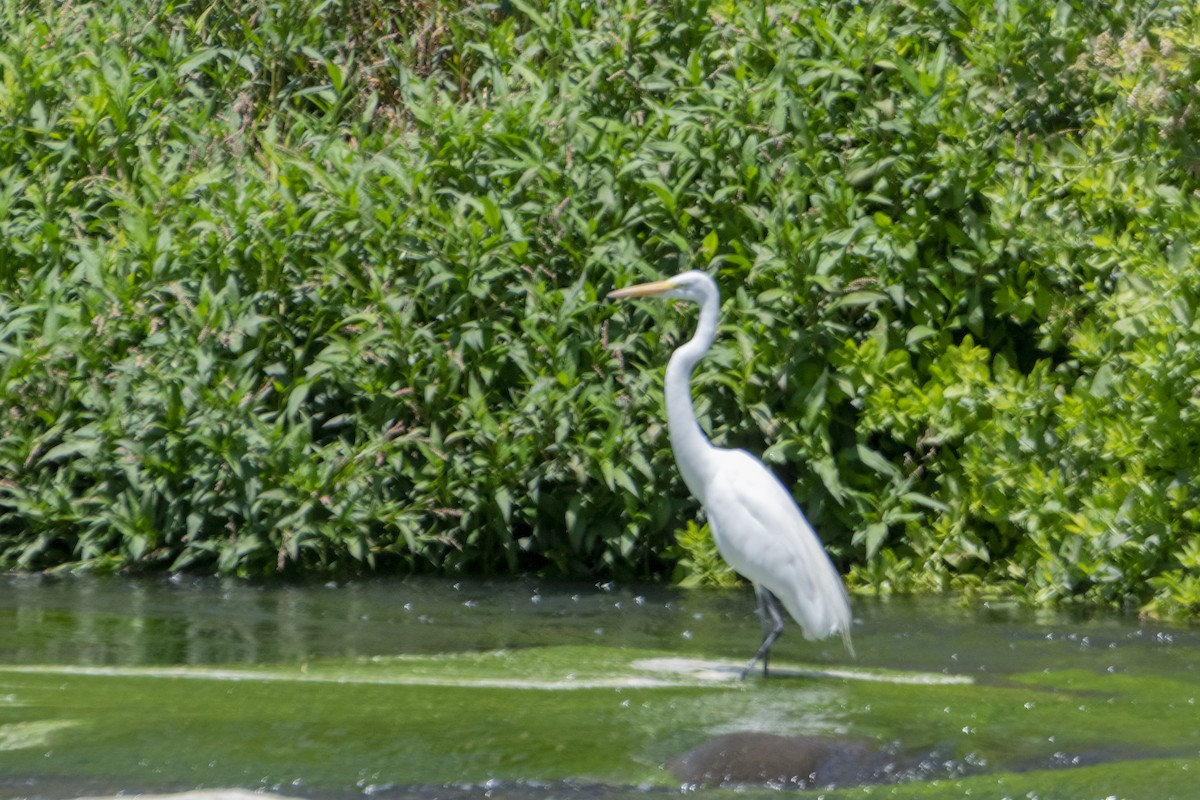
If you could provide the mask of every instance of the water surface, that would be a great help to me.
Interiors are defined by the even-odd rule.
[[[853,740],[886,753],[925,755],[937,771],[897,786],[822,791],[823,796],[959,797],[972,788],[995,796],[1086,797],[1094,791],[1191,798],[1200,764],[1200,637],[1195,630],[1140,622],[1131,616],[1036,613],[1007,604],[965,604],[955,598],[854,602],[856,660],[836,640],[806,643],[792,626],[776,646],[775,664],[802,666],[808,673],[735,681],[705,681],[646,668],[672,658],[736,664],[748,660],[760,636],[750,591],[683,591],[660,586],[416,579],[290,584],[197,579],[59,578],[0,576],[0,796],[63,797],[98,791],[236,786],[319,798],[370,795],[471,797],[658,794],[679,791],[679,782],[662,765],[714,737],[745,732]],[[889,682],[914,675],[932,679],[916,683]]]

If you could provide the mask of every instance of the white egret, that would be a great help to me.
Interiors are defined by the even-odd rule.
[[[770,649],[784,628],[779,602],[800,626],[806,639],[817,639],[840,633],[849,652],[854,655],[850,637],[851,615],[847,591],[821,543],[788,490],[762,462],[746,451],[714,447],[699,427],[692,404],[690,378],[695,366],[709,349],[716,335],[719,312],[719,291],[713,279],[701,271],[687,271],[663,281],[645,283],[610,292],[608,298],[659,297],[688,301],[700,305],[699,321],[693,338],[672,353],[666,369],[665,390],[669,435],[678,468],[688,488],[703,505],[718,551],[734,570],[754,584],[764,635],[763,643],[740,675],[743,679],[760,659],[766,676]]]

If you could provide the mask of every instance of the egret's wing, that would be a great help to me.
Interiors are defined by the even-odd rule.
[[[771,591],[801,626],[806,638],[821,638],[841,632],[849,645],[850,609],[844,585],[820,541],[788,491],[765,465],[745,451],[720,451],[719,462],[707,485],[703,502],[720,552],[727,562],[740,574]]]

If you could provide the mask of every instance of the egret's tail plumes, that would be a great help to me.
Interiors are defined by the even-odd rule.
[[[805,562],[803,577],[797,578],[781,592],[777,594],[787,611],[800,626],[805,638],[811,640],[821,640],[839,634],[849,655],[855,657],[851,634],[852,618],[848,598],[838,573],[822,550],[809,555],[811,560]]]

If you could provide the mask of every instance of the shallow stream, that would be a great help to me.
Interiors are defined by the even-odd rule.
[[[791,624],[775,649],[770,678],[735,679],[760,638],[752,592],[540,582],[408,579],[296,584],[189,579],[0,577],[0,797],[60,798],[102,793],[223,787],[269,790],[296,797],[663,797],[685,790],[710,797],[790,794],[799,797],[1200,798],[1200,631],[1109,615],[1071,616],[949,598],[879,601],[855,597],[854,659],[835,641],[805,642]],[[820,761],[814,769],[772,772],[804,756]]]

